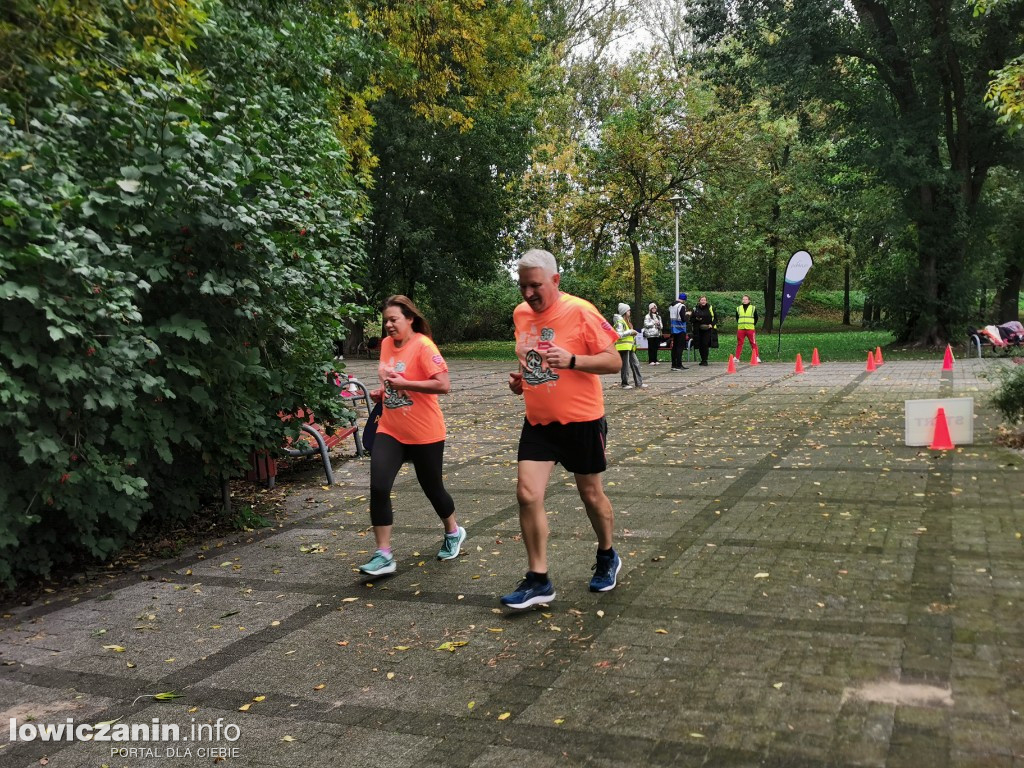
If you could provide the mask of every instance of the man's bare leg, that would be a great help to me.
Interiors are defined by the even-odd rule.
[[[598,548],[604,550],[612,548],[614,528],[614,514],[612,504],[603,489],[601,472],[593,474],[574,474],[578,490],[597,538]]]
[[[553,461],[533,461],[521,460],[518,464],[517,498],[519,505],[519,515],[522,534],[528,557],[528,570],[535,573],[547,573],[547,542],[549,531],[544,502],[546,489],[554,463]]]

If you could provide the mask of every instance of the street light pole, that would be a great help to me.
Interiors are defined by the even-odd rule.
[[[679,210],[681,202],[686,198],[678,195],[668,199],[674,206],[675,230],[675,293],[673,297],[673,301],[677,300],[680,292],[679,269]]]

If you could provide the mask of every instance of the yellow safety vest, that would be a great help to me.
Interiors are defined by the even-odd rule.
[[[636,343],[635,336],[631,335],[618,339],[615,343],[615,349],[618,351],[634,351],[636,348]],[[631,327],[624,317],[616,314],[613,319],[613,326],[615,330],[621,336]]]
[[[737,326],[737,330],[755,330],[755,323],[754,319],[755,307],[751,304],[745,306],[741,304],[737,308],[738,319]]]

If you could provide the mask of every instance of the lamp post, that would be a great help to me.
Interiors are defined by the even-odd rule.
[[[672,300],[677,300],[680,292],[679,269],[679,216],[680,206],[685,200],[685,196],[677,195],[669,198],[669,202],[673,203],[674,208],[675,228],[675,293]]]

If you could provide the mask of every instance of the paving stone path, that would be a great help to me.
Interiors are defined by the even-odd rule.
[[[508,616],[497,609],[497,597],[515,585],[525,568],[514,494],[515,450],[523,404],[506,390],[507,364],[453,362],[453,392],[443,400],[448,423],[447,482],[469,536],[458,562],[437,562],[440,527],[407,468],[395,488],[397,574],[366,582],[353,570],[373,549],[367,513],[368,461],[335,455],[336,486],[324,487],[315,460],[285,478],[278,493],[287,518],[280,527],[207,543],[178,557],[5,610],[0,623],[0,766],[352,766],[361,768],[531,766],[1024,766],[1024,477],[1022,456],[993,444],[998,419],[985,403],[999,361],[966,360],[944,374],[939,362],[890,362],[870,374],[859,364],[827,363],[795,375],[792,365],[765,364],[729,375],[722,363],[673,374],[666,365],[644,368],[648,389],[620,390],[615,377],[605,377],[610,463],[605,482],[616,512],[617,545],[624,562],[617,590],[600,596],[587,591],[595,541],[570,477],[556,467],[549,495],[551,573],[559,595],[550,607]],[[976,397],[975,444],[944,453],[903,446],[905,398]],[[26,738],[45,724],[179,725],[180,741],[10,741],[10,718]],[[362,360],[349,369],[369,381],[374,367]],[[152,695],[174,691],[180,698],[158,702]]]

